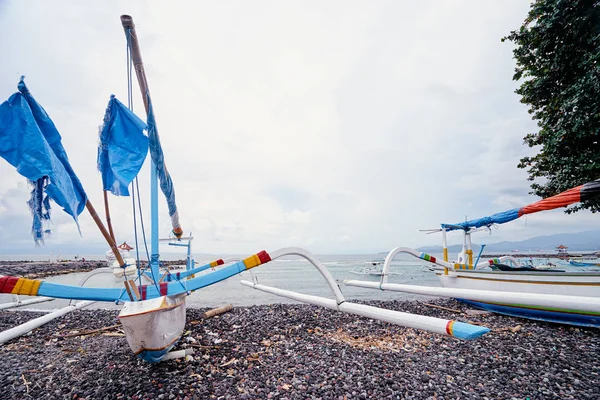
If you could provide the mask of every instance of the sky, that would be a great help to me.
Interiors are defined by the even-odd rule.
[[[397,246],[441,245],[440,234],[426,235],[418,230],[479,217],[534,202],[525,171],[517,168],[519,159],[536,151],[523,145],[523,137],[537,128],[515,92],[513,44],[499,39],[520,26],[530,8],[526,1],[353,1],[303,2],[105,1],[101,2],[0,0],[0,98],[4,101],[15,91],[20,75],[25,75],[29,90],[56,123],[73,166],[97,210],[103,210],[101,178],[96,168],[98,129],[111,93],[127,101],[126,44],[119,16],[126,13],[134,17],[167,165],[173,179],[182,227],[194,236],[194,252],[244,254],[290,246],[303,247],[314,253],[368,253],[388,251]],[[0,253],[105,251],[107,247],[87,212],[80,215],[81,236],[72,218],[54,207],[51,237],[37,250],[32,239],[26,180],[0,158]],[[598,227],[598,217],[586,211],[569,216],[560,210],[530,215],[473,238],[476,243],[515,241],[546,234],[584,231]],[[134,242],[131,198],[110,197],[111,213],[118,241]],[[145,224],[149,228],[149,165],[139,174]],[[160,237],[168,236],[170,224],[164,198],[160,198]],[[134,111],[142,117],[145,113],[134,81]],[[450,237],[450,244],[463,241],[458,234]]]

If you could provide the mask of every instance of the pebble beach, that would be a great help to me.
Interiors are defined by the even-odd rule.
[[[69,260],[54,262],[26,261],[8,261],[0,260],[0,275],[7,275],[35,279],[58,275],[62,275],[75,272],[87,272],[99,268],[107,267],[106,261],[102,260]],[[176,260],[174,261],[162,261],[162,265],[166,266],[179,265],[185,265],[185,260]],[[140,263],[142,267],[146,265],[145,260]]]
[[[213,318],[203,319],[204,309],[188,309],[187,330],[175,349],[194,349],[193,356],[150,365],[139,360],[131,353],[113,310],[81,310],[54,321],[0,347],[2,398],[13,399],[360,399],[600,399],[600,334],[598,330],[551,324],[491,314],[473,314],[466,305],[453,300],[393,301],[367,303],[390,309],[481,324],[492,329],[489,333],[474,341],[464,341],[307,305],[281,304],[241,307]],[[4,330],[35,317],[41,313],[1,311],[0,329]],[[92,334],[84,332],[106,328]]]

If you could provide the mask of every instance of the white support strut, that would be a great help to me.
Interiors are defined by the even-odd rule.
[[[259,290],[298,301],[319,306],[338,311],[380,320],[407,327],[415,328],[463,339],[473,339],[479,337],[488,332],[488,328],[450,320],[418,315],[360,304],[345,301],[343,296],[334,279],[322,263],[306,250],[295,248],[284,248],[269,254],[272,260],[286,255],[297,255],[307,260],[316,267],[328,283],[336,298],[332,299],[285,290],[243,280],[240,284]]]
[[[39,303],[52,301],[56,299],[52,298],[44,297],[38,297],[40,298],[36,298],[24,300],[18,300],[13,302],[0,304],[0,310],[21,307],[27,305],[35,304]]]
[[[3,344],[8,341],[25,334],[32,330],[41,326],[53,320],[73,311],[83,308],[95,303],[95,301],[84,301],[64,307],[48,314],[34,319],[22,324],[4,331],[0,333],[0,344]]]
[[[387,283],[391,264],[396,255],[403,253],[408,254],[423,260],[454,271],[454,263],[441,260],[436,258],[433,260],[429,260],[425,258],[426,254],[407,247],[398,247],[387,253],[382,270],[381,284]],[[500,261],[509,261],[518,264],[518,262],[513,256],[504,256],[499,258]],[[489,261],[483,261],[474,266],[474,269],[489,265]]]
[[[350,286],[409,293],[433,296],[437,296],[455,298],[499,304],[504,305],[517,304],[533,307],[550,307],[565,310],[577,310],[581,312],[600,313],[600,299],[591,297],[558,295],[529,293],[523,292],[509,292],[467,289],[448,288],[423,286],[388,283],[381,284],[376,282],[353,280],[345,280],[343,284]]]

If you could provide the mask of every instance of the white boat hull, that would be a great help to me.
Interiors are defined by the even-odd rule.
[[[443,288],[523,293],[547,295],[574,296],[578,298],[588,298],[596,300],[600,298],[600,273],[588,272],[528,272],[470,271],[450,271],[446,275],[442,269],[436,269],[436,274],[440,279]],[[493,302],[459,298],[462,301],[487,310],[503,314],[534,319],[575,325],[600,327],[600,313],[586,310],[581,307],[564,307],[552,304],[537,306],[526,305],[519,301],[509,302]]]
[[[492,271],[468,269],[458,269],[466,266],[439,260],[427,254],[406,247],[399,247],[392,250],[387,256],[384,264],[381,282],[349,280],[344,281],[346,285],[376,289],[440,296],[452,297],[480,308],[503,314],[545,321],[584,326],[600,327],[600,272],[530,271]],[[433,264],[432,269],[441,280],[443,288],[428,287],[388,283],[388,273],[392,261],[396,255],[402,253],[409,254]],[[512,257],[503,257],[479,263],[478,267],[482,268],[489,264],[508,260],[517,263]]]
[[[590,297],[600,297],[600,273],[530,272],[478,271],[474,270],[464,271],[451,271],[445,276],[443,269],[436,268],[435,273],[439,277],[443,287],[451,288],[529,293],[563,295]]]
[[[134,353],[146,361],[153,363],[159,362],[177,342],[181,337],[185,328],[186,312],[185,293],[174,296],[165,296],[148,300],[133,302],[126,302],[118,317],[123,326],[128,343]]]

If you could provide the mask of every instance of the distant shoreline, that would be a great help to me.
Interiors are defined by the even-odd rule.
[[[596,253],[567,253],[563,254],[551,253],[538,253],[516,252],[504,252],[502,253],[486,253],[482,254],[481,258],[496,258],[504,256],[512,256],[516,258],[555,258],[562,259],[575,258],[587,256],[594,256]]]
[[[98,268],[107,267],[107,262],[103,260],[86,260],[68,261],[66,260],[54,262],[44,261],[0,261],[0,275],[8,275],[29,278],[31,279],[71,273],[88,272]],[[185,260],[177,260],[173,261],[162,261],[163,265],[169,266],[174,265],[181,265],[185,264]],[[145,266],[146,262],[142,261],[141,265]]]

